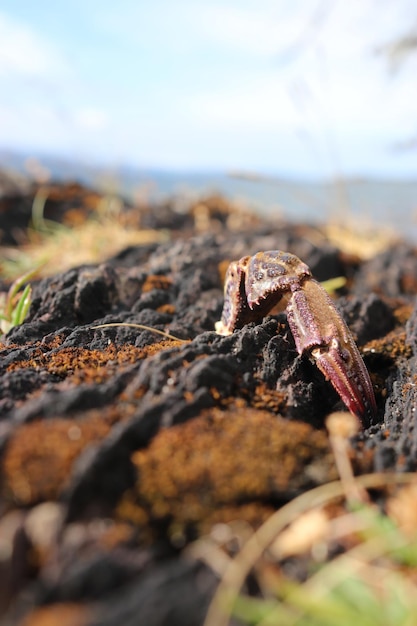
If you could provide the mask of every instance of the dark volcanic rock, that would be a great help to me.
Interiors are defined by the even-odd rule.
[[[146,215],[149,225],[175,228],[174,241],[130,248],[98,266],[83,266],[37,282],[26,323],[11,330],[0,346],[0,422],[1,462],[0,499],[0,571],[3,583],[0,605],[6,624],[74,623],[95,626],[130,625],[201,624],[217,581],[208,566],[187,557],[184,549],[192,540],[210,532],[213,526],[239,519],[257,527],[275,510],[304,490],[335,478],[336,472],[324,424],[326,414],[343,406],[333,388],[307,357],[298,355],[283,311],[221,338],[213,329],[222,312],[224,273],[229,262],[262,250],[285,249],[305,260],[319,280],[346,275],[349,287],[336,303],[358,341],[375,387],[378,407],[377,422],[357,437],[352,452],[357,470],[416,469],[417,447],[415,421],[417,364],[416,253],[411,247],[397,246],[366,262],[344,256],[329,242],[314,246],[307,226],[279,226],[244,216],[242,229],[230,228],[237,216],[220,199],[207,199],[184,214],[167,205],[160,216]],[[207,219],[211,232],[197,235],[192,231]],[[96,328],[102,324],[120,323],[142,325]]]

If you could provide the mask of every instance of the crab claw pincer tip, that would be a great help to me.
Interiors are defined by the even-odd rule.
[[[311,351],[317,366],[331,383],[349,410],[359,418],[364,426],[368,426],[376,414],[376,403],[373,388],[366,368],[355,344],[342,348],[337,338],[328,346],[317,347]]]

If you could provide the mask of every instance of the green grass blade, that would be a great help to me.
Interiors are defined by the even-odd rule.
[[[15,307],[12,312],[11,321],[12,326],[20,325],[24,320],[30,306],[31,300],[31,285],[26,285]]]

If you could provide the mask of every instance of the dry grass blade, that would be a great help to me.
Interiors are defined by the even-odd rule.
[[[90,328],[95,329],[100,329],[112,327],[129,327],[136,328],[142,330],[146,330],[165,337],[174,341],[187,343],[191,341],[188,339],[182,339],[168,333],[152,327],[145,325],[133,323],[110,323],[93,326]]]
[[[296,520],[300,515],[313,508],[323,506],[345,495],[345,485],[339,480],[315,488],[301,495],[285,505],[267,520],[253,535],[243,547],[239,554],[231,562],[220,582],[208,611],[204,626],[227,626],[232,612],[235,601],[250,571],[268,547],[285,527]],[[416,477],[414,473],[395,474],[375,473],[355,478],[363,489],[380,488],[390,485],[406,484],[415,481]]]
[[[372,222],[367,222],[363,220],[359,223],[357,218],[346,221],[346,216],[343,223],[331,222],[323,227],[323,231],[327,239],[345,253],[357,255],[360,259],[369,259],[393,245],[398,241],[399,237],[397,233],[391,228],[376,227]]]
[[[1,261],[0,270],[2,275],[11,278],[20,275],[29,268],[42,266],[42,271],[38,273],[44,276],[53,275],[79,265],[102,262],[126,248],[132,246],[166,242],[169,238],[169,232],[160,230],[132,228],[125,224],[115,216],[98,215],[87,219],[82,225],[72,227],[45,220],[38,215],[36,223],[38,230],[28,230],[29,242],[21,245],[17,248],[11,248],[1,247]]]

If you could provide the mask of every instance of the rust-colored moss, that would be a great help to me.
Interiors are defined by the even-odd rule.
[[[260,526],[277,510],[271,505],[264,504],[259,502],[250,502],[252,503],[238,505],[234,506],[232,505],[225,507],[214,509],[203,521],[200,526],[202,534],[208,534],[213,525],[218,524],[230,524],[234,522],[243,520],[255,528]]]
[[[167,303],[168,304],[164,304],[158,307],[157,308],[156,310],[161,313],[165,313],[170,315],[174,315],[176,311],[176,309],[175,305]]]
[[[162,275],[148,275],[142,287],[142,292],[144,293],[149,292],[155,289],[167,290],[172,285],[172,281],[169,277]]]
[[[128,418],[134,410],[134,406],[124,405],[101,411],[90,411],[84,419],[50,419],[21,425],[10,439],[2,457],[2,481],[1,490],[3,498],[16,504],[25,506],[48,500],[55,500],[66,486],[74,462],[87,445],[100,441],[107,435],[112,425],[117,421]]]
[[[25,368],[45,369],[50,373],[65,378],[78,371],[83,373],[81,377],[83,381],[90,379],[93,382],[101,382],[112,373],[112,368],[107,372],[106,367],[135,362],[153,355],[163,350],[182,344],[181,340],[176,341],[169,339],[153,343],[143,348],[139,348],[129,344],[119,346],[111,344],[103,350],[94,350],[70,347],[53,353],[45,353],[40,350],[30,359],[13,363],[8,367],[8,371]]]
[[[365,354],[368,352],[380,354],[394,360],[400,357],[409,358],[412,353],[411,347],[406,342],[406,331],[402,328],[396,328],[385,336],[371,341],[364,346],[363,351]]]
[[[176,340],[170,339],[148,345],[141,349],[142,351],[142,356],[139,358],[145,358],[150,357],[158,353],[163,350],[172,348],[177,347],[181,347],[184,343],[190,340],[184,340],[180,339]]]
[[[116,522],[113,523],[104,531],[99,540],[99,545],[106,550],[111,550],[118,546],[125,545],[133,541],[134,539],[134,533],[131,525],[121,522]]]
[[[401,277],[401,292],[409,294],[417,294],[417,279],[414,272],[405,271]]]
[[[93,615],[93,611],[82,604],[68,603],[57,603],[36,609],[28,615],[20,622],[20,626],[58,626],[86,626],[91,622]]]
[[[65,338],[63,335],[58,335],[58,334],[54,336],[42,341],[42,346],[43,350],[47,349],[52,350],[58,348],[63,342]],[[40,346],[40,341],[39,344]]]
[[[253,407],[259,409],[264,409],[277,414],[283,411],[287,402],[287,395],[280,391],[268,388],[265,384],[259,384],[256,388],[250,402]]]
[[[118,515],[123,519],[129,520],[139,526],[163,520],[171,520],[171,529],[194,524],[200,525],[211,521],[237,518],[237,507],[244,504],[260,502],[264,507],[271,499],[282,497],[310,483],[305,471],[307,466],[316,466],[323,480],[334,476],[326,433],[313,429],[306,423],[290,422],[264,411],[247,408],[223,410],[216,408],[205,411],[196,419],[160,432],[147,449],[136,452],[132,458],[138,472],[137,485],[124,496],[118,507]],[[251,519],[257,516],[251,511]]]
[[[403,304],[402,302],[393,312],[394,316],[399,324],[403,325],[407,322],[411,315],[413,311],[414,305],[409,303]]]

